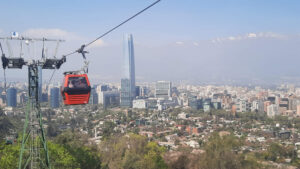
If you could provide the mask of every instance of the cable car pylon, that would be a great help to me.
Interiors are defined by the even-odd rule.
[[[39,68],[46,69],[56,69],[60,67],[63,62],[59,59],[51,59],[43,58],[39,60],[35,60],[27,61],[20,57],[6,57],[3,52],[1,57],[3,69],[20,69],[24,66],[28,66],[28,102],[26,108],[24,125],[22,139],[18,164],[19,169],[31,168],[29,169],[44,168],[51,169],[51,165],[50,163],[47,143],[46,136],[43,125],[42,114],[40,106],[39,89],[39,74],[38,72]],[[0,38],[0,39],[11,40],[25,41],[25,40],[44,41],[56,41],[63,42],[63,40],[45,39],[46,38],[40,39],[26,38],[23,37],[19,38]]]

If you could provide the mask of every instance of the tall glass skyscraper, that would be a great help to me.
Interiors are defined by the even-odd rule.
[[[7,106],[14,107],[18,106],[17,105],[17,92],[16,88],[11,88],[7,89]]]
[[[50,89],[50,104],[51,108],[58,108],[59,106],[59,88],[55,87],[54,87]]]
[[[123,72],[123,76],[121,80],[121,92],[120,103],[121,107],[132,107],[132,102],[135,97],[135,68],[134,55],[134,51],[133,38],[131,34],[125,34],[124,39],[124,59]]]

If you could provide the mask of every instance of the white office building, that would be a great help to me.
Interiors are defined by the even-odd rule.
[[[144,99],[136,99],[138,100],[133,100],[133,108],[142,109],[146,109],[147,107],[147,101]]]
[[[247,101],[242,99],[238,101],[236,105],[237,107],[237,112],[247,112],[248,108],[247,110]]]

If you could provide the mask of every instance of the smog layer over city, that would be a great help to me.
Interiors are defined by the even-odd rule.
[[[300,169],[300,73],[299,69],[300,57],[300,1],[264,0],[227,0],[198,1],[164,0],[129,0],[47,1],[28,0],[30,1],[1,1],[0,48],[1,62],[0,75],[0,169],[35,169],[39,168],[52,169],[182,169]]]

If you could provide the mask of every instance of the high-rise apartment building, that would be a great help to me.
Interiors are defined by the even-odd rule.
[[[27,94],[26,92],[20,92],[22,93],[18,93],[17,96],[17,103],[22,104],[22,105],[26,103],[28,99]]]
[[[103,108],[106,108],[110,106],[119,106],[120,104],[120,95],[119,91],[104,91],[102,92],[101,92],[99,96],[99,100],[101,100],[103,105]]]
[[[89,100],[89,104],[93,104],[94,105],[98,104],[98,96],[96,88],[97,90],[97,86],[93,86],[91,89],[91,95]]]
[[[103,104],[104,103],[103,94],[103,93],[108,91],[109,89],[107,85],[98,85],[96,91],[97,89],[98,100],[98,104]]]
[[[251,111],[254,112],[260,112],[260,113],[264,112],[264,102],[261,100],[255,100],[252,102]]]
[[[269,117],[273,117],[277,115],[280,115],[279,108],[279,106],[274,104],[272,104],[268,106],[267,109],[267,116]]]
[[[48,102],[48,93],[42,93],[42,97],[41,102]]]
[[[247,100],[243,99],[240,99],[236,104],[236,111],[239,112],[245,112],[249,111],[249,108]]]
[[[99,92],[108,91],[108,86],[106,85],[99,85],[97,88],[97,89]]]
[[[140,86],[136,86],[135,91],[135,96],[140,96]]]
[[[133,38],[131,34],[126,34],[124,37],[124,59],[123,72],[123,76],[121,80],[121,90],[120,105],[123,107],[132,107],[132,102],[135,97],[136,93],[135,82],[135,68],[134,55],[134,51]]]

